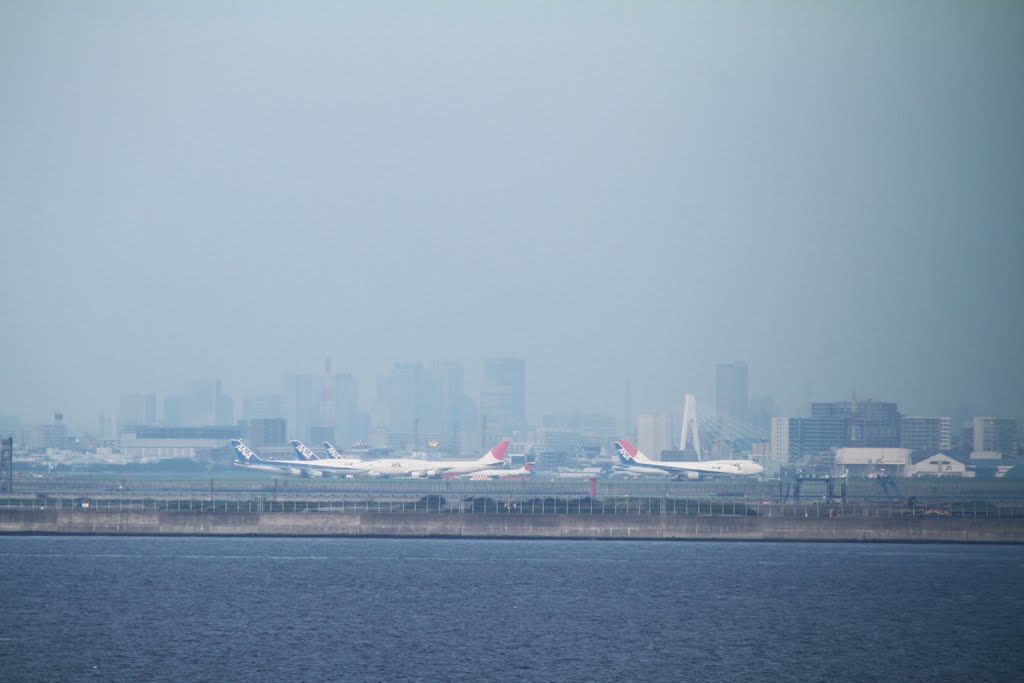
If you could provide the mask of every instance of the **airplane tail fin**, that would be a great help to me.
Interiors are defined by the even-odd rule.
[[[320,458],[310,449],[300,441],[296,440],[290,442],[300,459],[306,461],[319,460]]]
[[[253,461],[259,462],[262,460],[239,439],[232,439],[231,443],[236,453],[236,459],[243,464],[247,464]]]
[[[491,449],[476,462],[482,465],[494,465],[504,462],[504,459],[509,446],[509,440],[504,440]]]
[[[328,453],[332,458],[336,459],[340,459],[343,457],[335,448],[331,443],[327,441],[323,441],[322,446]]]
[[[648,460],[631,442],[624,438],[614,444],[618,458],[621,464],[628,465]]]

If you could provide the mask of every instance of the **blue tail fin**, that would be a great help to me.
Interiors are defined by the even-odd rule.
[[[260,462],[262,460],[239,439],[232,439],[231,443],[236,453],[236,458],[241,462],[247,464],[252,461]]]
[[[296,440],[292,440],[290,443],[301,460],[310,461],[320,459],[315,453],[300,441]]]

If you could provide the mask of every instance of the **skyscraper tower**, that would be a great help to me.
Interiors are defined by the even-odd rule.
[[[746,419],[748,403],[748,371],[746,363],[737,361],[732,363],[721,363],[716,365],[716,389],[715,406],[717,415],[721,417],[730,416],[742,420]]]
[[[480,404],[480,414],[487,419],[488,429],[491,439],[509,436],[514,432],[523,430],[526,426],[525,407],[525,360],[513,358],[497,358],[484,360]]]
[[[316,419],[314,407],[313,378],[311,374],[283,373],[281,377],[280,405],[282,416],[286,419],[289,438],[304,440],[309,439],[310,431]]]
[[[330,357],[328,353],[325,362],[325,373],[322,386],[321,411],[321,426],[326,429],[333,430],[335,423],[335,397],[333,379],[331,372],[331,366]]]

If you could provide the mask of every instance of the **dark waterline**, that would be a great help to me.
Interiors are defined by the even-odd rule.
[[[387,539],[0,537],[0,672],[4,680],[704,680],[1016,680],[1024,667],[1019,645],[1024,618],[1024,547],[883,544],[562,542]]]

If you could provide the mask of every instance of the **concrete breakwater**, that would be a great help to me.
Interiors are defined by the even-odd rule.
[[[391,537],[534,538],[587,539],[890,542],[1024,543],[1024,518],[938,518],[707,516],[585,516],[565,514],[460,514],[357,511],[214,511],[144,510],[136,511],[25,508],[0,510],[0,534],[181,535]]]

